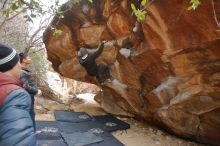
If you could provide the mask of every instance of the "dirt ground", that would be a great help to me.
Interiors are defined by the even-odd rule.
[[[178,138],[167,133],[155,127],[151,126],[147,124],[133,119],[127,118],[117,117],[120,119],[130,124],[131,128],[127,130],[114,132],[112,134],[120,141],[127,146],[206,146],[201,144]],[[86,112],[91,115],[102,115],[106,114],[92,98],[88,99],[84,97],[83,96],[83,95],[78,98],[81,99],[76,101],[70,105],[70,109],[66,110],[71,110],[77,112]],[[66,105],[61,106],[61,105],[54,106],[52,102],[53,105],[51,110],[48,110],[50,106],[45,106],[43,107],[47,107],[47,111],[45,112],[38,112],[40,108],[39,101],[37,101],[37,109],[36,120],[54,120],[53,112],[52,110],[66,109]],[[45,102],[43,103],[49,103],[47,102],[43,101]]]

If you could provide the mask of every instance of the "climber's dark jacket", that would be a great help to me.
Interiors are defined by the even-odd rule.
[[[97,76],[98,72],[99,72],[99,68],[95,61],[96,58],[102,53],[104,46],[103,42],[98,48],[96,52],[92,53],[89,53],[87,57],[84,59],[80,58],[80,60],[79,61],[82,66],[86,69],[87,73],[91,76]]]
[[[19,86],[19,81],[12,77],[4,73],[0,73],[0,146],[36,146],[36,137],[34,131],[33,123],[31,119],[30,113],[31,105],[31,98],[29,94],[23,89]]]

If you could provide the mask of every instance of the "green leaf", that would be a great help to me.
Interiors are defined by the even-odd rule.
[[[60,5],[59,4],[59,0],[56,0],[55,3],[56,6]]]
[[[28,15],[26,15],[23,17],[27,20],[26,21],[32,22],[33,24],[33,22],[32,18]]]
[[[0,10],[0,14],[1,13],[7,17],[9,16],[10,10],[11,9],[8,9],[4,10]]]
[[[200,1],[201,0],[190,0],[190,7],[189,5],[188,10],[194,10],[201,4]]]
[[[34,7],[40,9],[41,8],[39,2],[35,1],[33,3]]]
[[[62,35],[63,31],[61,30],[55,29],[55,31],[53,33],[54,36],[58,37]]]
[[[36,16],[36,15],[32,13],[30,16],[30,17],[35,18]]]
[[[87,0],[91,3],[93,3],[93,0]]]
[[[79,4],[80,2],[80,0],[71,0],[71,1],[75,6],[75,4]]]
[[[11,10],[14,11],[17,9],[18,9],[18,7],[14,2],[11,7]]]
[[[141,5],[144,6],[148,3],[148,0],[142,0]]]
[[[190,6],[186,9],[188,10],[192,10],[192,6]]]
[[[138,21],[140,21],[145,20],[146,16],[146,11],[139,10],[135,10],[137,11],[134,11],[135,15],[136,16]]]
[[[10,9],[5,9],[7,10],[2,10],[1,13],[7,17],[9,17],[10,11]]]
[[[132,10],[135,11],[136,9],[135,5],[132,3],[131,6]]]
[[[18,5],[20,8],[23,4],[23,0],[18,0]]]

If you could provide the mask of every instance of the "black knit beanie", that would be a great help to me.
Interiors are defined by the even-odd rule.
[[[0,72],[5,72],[11,69],[18,63],[19,59],[19,58],[18,54],[17,54],[15,49],[9,47],[2,44],[0,44]]]
[[[80,52],[79,56],[81,57],[87,54],[88,54],[88,52],[86,48],[80,48],[79,52]]]
[[[24,59],[27,59],[28,55],[25,53],[21,52],[20,54],[19,52],[20,63],[22,63]]]

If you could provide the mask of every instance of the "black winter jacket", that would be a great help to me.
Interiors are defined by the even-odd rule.
[[[29,70],[25,68],[22,68],[21,72],[20,81],[21,84],[24,89],[32,96],[36,95],[38,91],[38,87],[37,86],[34,82]]]
[[[98,66],[95,61],[96,58],[102,53],[104,46],[103,42],[98,48],[98,50],[96,52],[88,54],[88,56],[84,59],[80,58],[80,60],[79,61],[82,66],[86,69],[87,73],[91,76],[96,76],[98,74],[98,70],[99,70]]]

